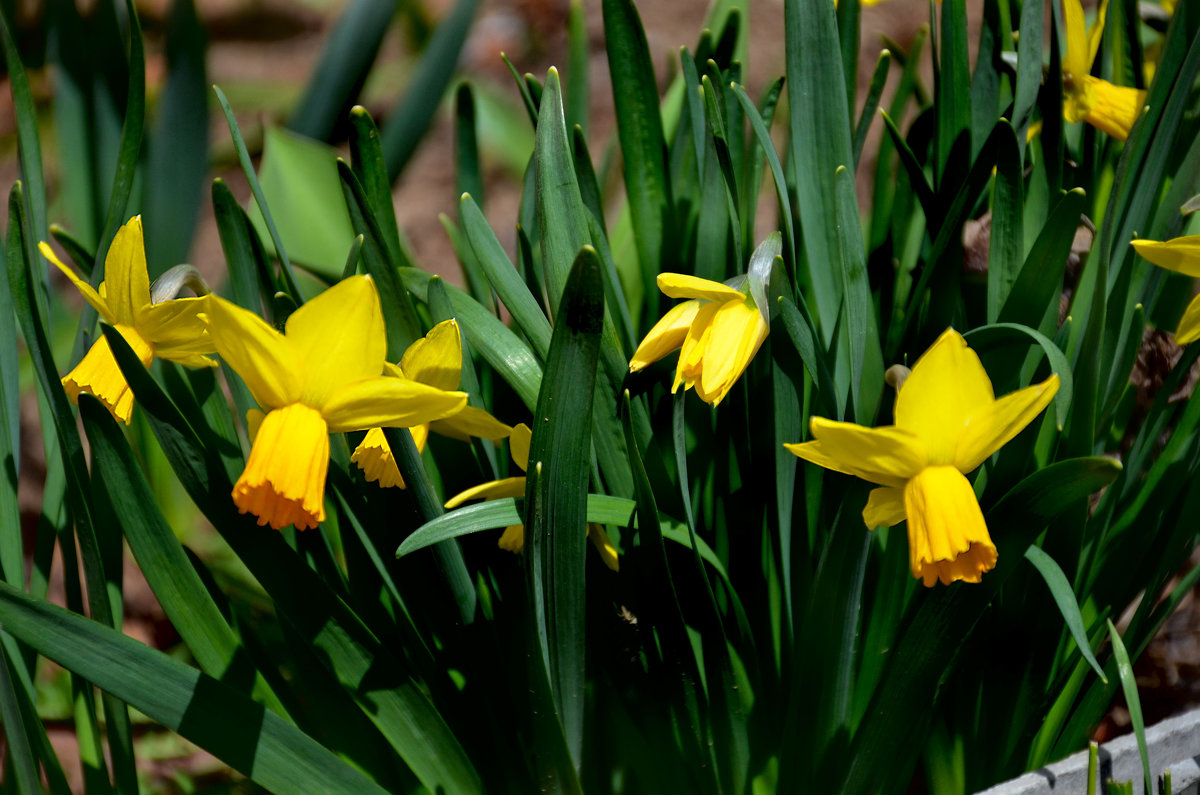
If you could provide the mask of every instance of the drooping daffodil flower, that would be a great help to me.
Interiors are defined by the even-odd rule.
[[[979,359],[959,333],[949,328],[918,360],[898,390],[894,409],[895,425],[871,428],[814,417],[811,422],[812,441],[784,446],[806,461],[880,485],[871,492],[862,516],[867,527],[892,526],[906,520],[912,574],[930,588],[939,579],[945,585],[957,580],[977,583],[998,559],[970,481],[965,476],[1018,434],[1048,405],[1060,386],[1057,375],[997,399]]]
[[[468,489],[449,499],[445,504],[446,509],[453,509],[466,502],[477,499],[500,499],[510,497],[524,497],[526,490],[526,477],[522,475],[488,482]],[[513,427],[509,437],[510,453],[513,462],[522,472],[527,471],[531,439],[531,429],[522,423]],[[615,572],[619,569],[617,550],[602,525],[588,523],[587,533],[606,566]],[[524,525],[508,526],[497,543],[499,547],[514,553],[522,553],[524,545]]]
[[[1126,140],[1145,103],[1146,91],[1130,87],[1118,86],[1090,74],[1103,34],[1107,0],[1102,0],[1096,19],[1090,30],[1085,28],[1084,14],[1080,0],[1063,0],[1067,44],[1062,63],[1064,90],[1064,118],[1069,122],[1084,121],[1122,141]]]
[[[40,252],[62,271],[102,319],[118,331],[147,368],[156,357],[193,367],[215,366],[216,361],[204,355],[215,351],[204,312],[208,300],[199,297],[153,301],[145,254],[141,218],[136,215],[118,230],[105,257],[105,279],[97,290],[61,261],[46,242],[39,243]],[[63,389],[74,404],[80,393],[88,393],[100,400],[117,420],[128,424],[131,420],[134,396],[116,362],[106,337],[100,334],[83,359],[62,380]]]
[[[1195,278],[1200,278],[1200,235],[1190,235],[1166,241],[1133,240],[1131,244],[1140,256],[1157,266]],[[1176,344],[1185,345],[1200,338],[1200,296],[1195,296],[1184,311],[1175,333]]]
[[[659,289],[669,297],[691,299],[672,308],[653,327],[634,353],[629,364],[630,372],[638,372],[676,349],[680,351],[672,393],[682,384],[685,389],[694,388],[702,400],[716,406],[723,400],[761,346],[769,331],[769,315],[766,292],[773,262],[782,250],[781,236],[776,232],[761,243],[751,257],[748,273],[725,284],[683,274],[663,273],[656,278]]]
[[[247,464],[231,495],[240,512],[255,514],[259,524],[279,529],[293,524],[299,529],[312,528],[324,520],[323,494],[330,449],[328,434],[385,426],[410,427],[452,415],[466,406],[466,395],[383,374],[386,352],[385,327],[376,286],[370,276],[356,276],[343,280],[300,307],[288,318],[283,335],[256,315],[216,296],[210,296],[210,328],[217,352],[244,381],[255,399],[267,412],[258,425]]]
[[[414,342],[405,352],[399,365],[385,363],[385,374],[421,383],[446,391],[458,390],[461,378],[462,348],[460,330],[456,321],[452,319],[438,324],[424,337]],[[412,426],[411,431],[418,450],[423,450],[430,431],[462,440],[472,437],[494,440],[506,438],[513,430],[483,410],[467,405],[460,411],[444,419]],[[382,428],[371,428],[350,458],[364,473],[368,481],[377,481],[381,487],[406,487]]]

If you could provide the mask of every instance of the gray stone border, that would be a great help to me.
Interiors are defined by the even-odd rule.
[[[1154,786],[1158,786],[1158,778],[1166,769],[1171,771],[1173,795],[1200,795],[1200,708],[1149,727],[1145,733]],[[1079,795],[1086,792],[1088,755],[1087,750],[988,789],[976,795]],[[1106,791],[1104,780],[1133,781],[1135,795],[1144,795],[1141,764],[1135,736],[1131,733],[1100,746],[1098,793],[1087,795],[1103,795]]]

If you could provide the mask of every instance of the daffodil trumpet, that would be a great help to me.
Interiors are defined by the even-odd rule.
[[[862,514],[866,527],[891,526],[907,520],[910,570],[927,587],[959,581],[976,582],[997,563],[997,552],[967,475],[1026,427],[1048,405],[1060,386],[1057,375],[998,399],[977,355],[958,332],[948,328],[915,364],[898,387],[894,411],[895,425],[870,428],[813,416],[810,427],[814,441],[784,445],[789,451],[809,462],[875,483]]]
[[[438,324],[424,337],[414,342],[405,352],[399,365],[385,364],[385,373],[398,378],[410,380],[447,391],[458,390],[461,378],[462,355],[461,334],[457,322],[452,319]],[[418,451],[424,450],[430,431],[464,441],[474,437],[495,441],[507,437],[513,430],[481,409],[467,405],[459,412],[437,421],[413,426],[411,432]],[[405,484],[391,449],[381,428],[371,428],[350,457],[364,473],[367,480],[377,482],[380,486],[405,488]]]
[[[384,374],[386,343],[384,323],[377,290],[370,276],[354,276],[340,282],[298,308],[288,319],[282,334],[256,315],[216,296],[210,296],[211,333],[218,353],[245,382],[254,399],[267,411],[259,418],[251,418],[253,442],[247,465],[233,488],[232,497],[240,512],[256,515],[258,524],[280,529],[293,524],[300,530],[314,527],[324,520],[323,493],[329,455],[329,434],[380,427],[410,427],[454,415],[466,405],[466,394]]]
[[[449,510],[476,499],[490,500],[511,497],[525,497],[526,477],[522,475],[487,482],[466,490],[447,500],[444,507]],[[527,471],[532,433],[529,427],[522,423],[513,427],[509,436],[510,454],[513,463],[523,472]],[[614,571],[619,570],[619,561],[616,548],[601,525],[589,523],[587,529],[588,536],[607,567]],[[524,546],[524,525],[514,525],[506,528],[498,541],[498,547],[514,553],[522,553]]]
[[[1122,142],[1127,139],[1145,104],[1146,91],[1130,87],[1118,86],[1090,74],[1103,34],[1107,0],[1102,0],[1095,23],[1086,30],[1081,0],[1063,0],[1067,44],[1062,63],[1063,81],[1065,95],[1063,108],[1064,118],[1069,122],[1085,121]]]
[[[767,289],[774,260],[782,250],[781,236],[776,232],[766,238],[753,253],[747,273],[724,284],[684,274],[664,273],[657,277],[658,288],[669,297],[690,299],[672,308],[651,329],[632,356],[629,367],[631,373],[641,370],[675,350],[680,351],[672,392],[694,388],[702,400],[716,406],[724,399],[761,346],[769,331],[769,311]]]
[[[1167,241],[1133,240],[1132,245],[1139,255],[1156,266],[1195,278],[1200,278],[1200,234],[1175,238]],[[1200,338],[1200,295],[1194,297],[1186,308],[1175,331],[1175,340],[1178,345],[1185,345]]]
[[[152,291],[148,274],[140,216],[135,216],[117,231],[105,259],[105,279],[96,289],[61,261],[46,242],[39,243],[40,252],[67,277],[103,320],[118,331],[145,367],[158,357],[192,367],[215,366],[216,362],[206,355],[215,350],[206,319],[207,297],[173,298],[184,284]],[[77,403],[79,394],[87,392],[100,400],[117,420],[128,424],[131,420],[134,396],[116,362],[106,337],[100,335],[83,358],[62,380],[63,388],[72,402]],[[190,281],[188,286],[206,288],[201,283]]]

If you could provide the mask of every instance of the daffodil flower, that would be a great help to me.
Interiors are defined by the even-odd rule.
[[[147,368],[156,357],[193,367],[216,365],[216,361],[204,355],[214,350],[204,313],[207,304],[205,298],[181,298],[153,303],[143,243],[143,231],[140,216],[136,216],[119,229],[105,259],[105,279],[97,290],[60,260],[46,242],[39,243],[40,252],[62,271],[102,319],[118,331]],[[63,389],[74,404],[80,393],[88,393],[100,400],[119,421],[129,424],[131,418],[134,396],[116,362],[106,337],[100,335],[84,357],[62,380]]]
[[[682,384],[685,389],[694,388],[702,400],[716,406],[723,400],[761,346],[770,329],[766,294],[772,263],[782,248],[781,237],[776,232],[761,243],[752,256],[748,274],[724,284],[684,274],[664,273],[657,277],[658,288],[669,297],[691,299],[672,308],[653,327],[634,353],[629,364],[630,372],[636,372],[657,361],[676,349],[680,351],[672,393]]]
[[[345,279],[294,311],[281,334],[256,315],[216,296],[210,297],[210,330],[218,353],[245,382],[255,400],[268,411],[259,423],[247,465],[231,493],[240,513],[253,512],[259,523],[279,529],[294,524],[299,530],[314,527],[324,520],[323,493],[329,455],[328,434],[384,426],[409,427],[452,415],[464,407],[467,395],[383,374],[386,352],[385,328],[377,290],[369,275]]]
[[[1200,234],[1176,238],[1166,241],[1134,240],[1132,245],[1139,255],[1157,266],[1195,278],[1200,278]],[[1193,298],[1184,312],[1175,333],[1176,344],[1185,345],[1200,338],[1200,296]]]
[[[405,352],[399,365],[385,364],[385,371],[388,375],[421,383],[446,391],[458,390],[461,377],[462,347],[458,323],[452,319],[438,324],[423,338],[414,342]],[[416,425],[411,431],[418,450],[423,450],[430,431],[462,440],[472,437],[495,440],[507,437],[513,429],[497,420],[484,410],[467,405],[457,413],[438,421]],[[371,428],[350,458],[364,473],[368,481],[377,481],[381,487],[406,487],[382,428]]]
[[[445,503],[445,509],[453,509],[466,502],[481,498],[486,500],[525,496],[526,486],[526,476],[516,476],[484,483],[466,490],[453,497]],[[509,438],[511,460],[523,471],[527,471],[532,429],[522,423],[512,428]],[[615,572],[619,569],[617,550],[602,526],[588,523],[587,534],[607,567]],[[498,542],[499,547],[514,553],[522,553],[524,545],[524,529],[522,524],[507,527]]]
[[[1146,91],[1130,87],[1118,86],[1090,74],[1103,33],[1107,0],[1102,1],[1095,22],[1087,32],[1080,0],[1062,0],[1067,37],[1067,45],[1062,64],[1064,88],[1066,95],[1064,102],[1064,118],[1070,122],[1084,121],[1120,140],[1126,140],[1145,103]]]
[[[939,580],[945,585],[957,580],[976,582],[995,565],[998,556],[970,482],[964,477],[1020,432],[1049,404],[1060,384],[1057,376],[997,399],[979,359],[959,333],[949,328],[918,360],[896,394],[894,426],[871,428],[815,417],[810,421],[814,441],[784,446],[803,460],[875,483],[862,514],[868,528],[894,525],[907,519],[910,565],[913,575],[929,587]]]

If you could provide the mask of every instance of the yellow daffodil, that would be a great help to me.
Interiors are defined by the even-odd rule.
[[[1157,266],[1195,278],[1200,278],[1200,234],[1175,238],[1167,241],[1133,240],[1132,244],[1139,255]],[[1176,344],[1183,345],[1194,341],[1200,337],[1200,296],[1193,298],[1184,312],[1175,333]]]
[[[399,366],[386,363],[385,373],[399,378],[407,379],[446,391],[458,390],[460,384],[462,355],[460,331],[456,320],[448,320],[437,325],[423,338],[415,342],[406,350]],[[430,431],[462,440],[472,437],[495,440],[507,437],[513,430],[485,411],[468,405],[459,412],[441,420],[414,426],[411,431],[419,451],[423,450]],[[377,481],[383,487],[406,487],[381,427],[368,431],[350,459],[364,472],[368,481]]]
[[[996,564],[997,555],[970,482],[964,477],[1025,428],[1046,406],[1058,390],[1058,376],[997,399],[979,359],[959,333],[948,328],[917,362],[897,392],[894,426],[871,428],[814,417],[811,421],[812,442],[785,445],[787,449],[806,461],[880,485],[871,492],[862,517],[869,528],[894,525],[907,519],[911,571],[929,588],[938,579],[945,585],[957,580],[976,582]]]
[[[672,393],[682,384],[685,389],[694,388],[702,400],[716,406],[723,400],[761,346],[769,331],[766,286],[774,259],[781,251],[781,237],[776,233],[768,237],[754,252],[747,275],[726,284],[678,273],[663,273],[656,278],[659,289],[669,297],[692,299],[674,307],[659,320],[634,352],[629,365],[630,372],[636,372],[657,361],[676,349],[680,351]]]
[[[1146,92],[1132,87],[1117,86],[1090,74],[1103,33],[1107,0],[1102,1],[1095,21],[1090,30],[1086,30],[1081,0],[1062,0],[1067,37],[1067,45],[1062,64],[1064,89],[1066,93],[1064,104],[1064,118],[1070,122],[1084,121],[1120,140],[1126,140],[1145,103]]]
[[[376,286],[368,275],[346,279],[304,304],[289,317],[283,335],[252,313],[218,297],[210,297],[210,328],[217,352],[244,381],[257,402],[268,411],[258,425],[249,459],[231,494],[240,512],[254,513],[259,523],[279,529],[293,523],[299,530],[314,527],[324,519],[323,494],[329,454],[328,434],[384,426],[410,427],[457,413],[466,403],[466,393],[445,390],[383,374],[386,351],[385,327]]]
[[[143,242],[143,231],[140,216],[135,216],[116,233],[105,259],[105,279],[97,290],[60,260],[46,242],[39,243],[40,252],[61,270],[105,321],[118,331],[146,367],[157,357],[193,367],[215,365],[215,361],[204,355],[214,350],[204,313],[206,298],[184,298],[153,302]],[[135,399],[116,362],[106,338],[101,334],[84,357],[61,382],[71,402],[77,403],[79,393],[88,393],[100,400],[119,421],[129,424]]]
[[[453,497],[444,504],[447,509],[453,509],[466,502],[482,498],[486,500],[525,496],[526,476],[516,476],[488,482],[468,489]],[[511,429],[509,439],[511,460],[523,471],[527,471],[532,430],[522,422]],[[589,524],[587,530],[588,536],[608,568],[614,571],[619,569],[617,551],[603,527],[595,524]],[[507,527],[498,542],[498,546],[513,553],[521,553],[524,545],[524,529],[522,524]]]

